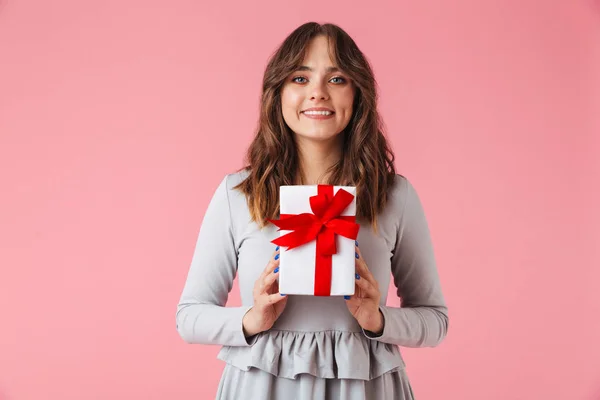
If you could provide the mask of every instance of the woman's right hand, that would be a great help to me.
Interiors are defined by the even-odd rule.
[[[285,307],[287,300],[287,296],[279,293],[279,288],[277,279],[277,275],[279,271],[279,247],[277,247],[270,260],[260,277],[256,280],[253,291],[254,303],[253,307],[244,315],[242,323],[245,336],[249,337],[267,330],[271,328],[282,313]]]

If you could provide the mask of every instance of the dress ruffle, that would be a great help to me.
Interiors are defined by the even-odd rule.
[[[294,379],[300,374],[308,374],[323,378],[333,378],[371,380],[389,371],[399,368],[403,369],[405,365],[397,346],[368,338],[361,332],[330,331],[306,332],[272,330],[259,334],[252,346],[224,346],[216,358],[247,372],[251,368],[257,368],[279,377]]]

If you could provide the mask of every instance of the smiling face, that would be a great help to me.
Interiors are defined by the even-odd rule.
[[[337,136],[348,124],[352,116],[355,91],[354,86],[347,75],[342,71],[336,70],[335,65],[330,58],[327,40],[326,36],[317,36],[310,41],[304,60],[300,67],[287,78],[281,90],[282,111],[285,122],[296,135],[298,140],[307,140],[328,141],[335,140]],[[305,111],[312,108],[319,108],[331,111],[331,115],[323,115],[323,112],[315,114]]]

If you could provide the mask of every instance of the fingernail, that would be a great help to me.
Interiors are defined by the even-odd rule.
[[[279,250],[280,247],[278,245],[276,248],[276,251]]]
[[[358,245],[358,241],[356,239],[355,243],[357,247]]]
[[[349,300],[350,298],[351,297],[346,295],[345,294],[344,299]]]
[[[359,254],[357,253],[355,253],[355,257],[358,259],[359,258]]]
[[[274,258],[276,260],[280,259],[279,258],[279,254],[276,254]]]
[[[356,272],[355,276],[357,280],[360,279],[360,275],[357,273]]]
[[[275,267],[274,273],[277,273],[279,271],[279,267],[277,267],[276,269]]]
[[[281,293],[281,296],[286,296],[286,294]]]

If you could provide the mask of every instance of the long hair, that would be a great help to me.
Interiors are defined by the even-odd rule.
[[[292,32],[272,55],[264,72],[259,120],[255,136],[248,149],[245,159],[246,166],[240,169],[249,171],[248,177],[234,188],[245,193],[251,217],[261,228],[269,223],[266,219],[277,219],[279,215],[279,185],[293,185],[299,169],[299,157],[293,131],[288,127],[283,118],[281,100],[281,89],[286,80],[302,63],[309,43],[316,36],[323,35],[327,38],[332,58],[340,69],[348,75],[356,87],[351,120],[343,132],[343,146],[341,159],[325,172],[329,177],[327,184],[356,187],[356,221],[369,223],[377,233],[377,216],[384,208],[388,199],[388,189],[393,185],[395,177],[394,155],[385,138],[384,125],[377,111],[377,95],[376,83],[371,66],[352,38],[341,28],[333,24],[321,24],[310,22],[302,25]]]

